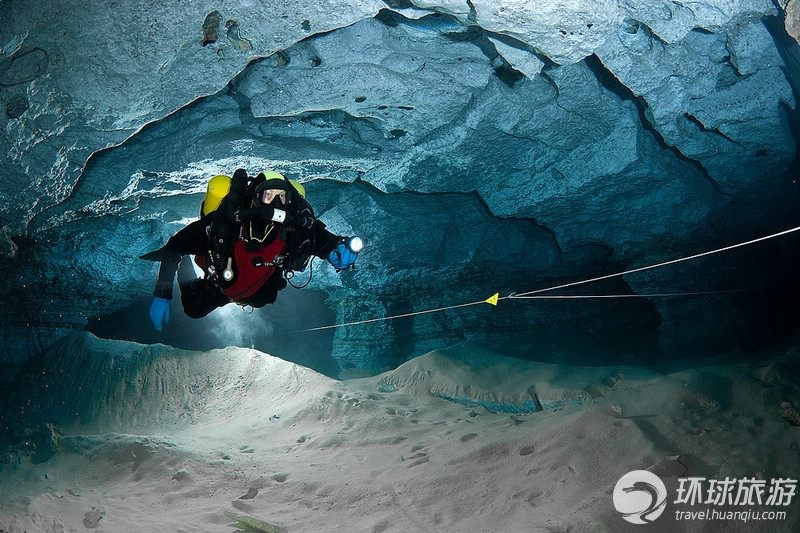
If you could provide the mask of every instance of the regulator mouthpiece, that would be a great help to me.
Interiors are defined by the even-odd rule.
[[[364,246],[364,242],[361,238],[356,236],[351,238],[347,243],[347,247],[353,252],[357,254],[362,250]]]

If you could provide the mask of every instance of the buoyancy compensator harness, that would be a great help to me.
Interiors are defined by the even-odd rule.
[[[288,281],[294,272],[303,272],[309,264],[315,247],[315,233],[312,228],[317,220],[311,206],[306,199],[304,187],[298,182],[284,178],[287,192],[287,208],[292,212],[293,224],[284,224],[281,228],[281,238],[287,242],[287,252],[284,259],[285,275]]]
[[[237,213],[247,206],[257,179],[250,179],[244,169],[237,169],[232,178],[225,176],[215,176],[209,183],[206,196],[201,207],[201,216],[211,218],[208,227],[208,254],[195,256],[195,261],[204,271],[208,280],[217,285],[224,294],[234,302],[242,302],[257,292],[276,271],[274,261],[284,250],[285,242],[277,238],[264,246],[259,246],[257,250],[248,248],[242,234],[242,224],[235,219]]]
[[[201,216],[213,217],[208,229],[209,249],[207,256],[197,256],[194,261],[206,272],[206,278],[217,284],[225,295],[235,302],[239,302],[255,294],[276,271],[281,272],[290,284],[294,271],[303,271],[307,267],[314,249],[314,233],[311,229],[315,220],[312,208],[304,198],[304,189],[302,185],[274,171],[259,174],[256,178],[249,178],[243,169],[238,169],[232,179],[225,176],[215,176],[209,183],[206,197],[201,208]],[[277,206],[287,213],[280,223],[270,220],[241,220],[240,216],[258,205],[257,198],[267,187],[286,190],[285,205]]]

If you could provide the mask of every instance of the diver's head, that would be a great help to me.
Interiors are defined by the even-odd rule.
[[[291,200],[289,193],[289,183],[283,175],[275,171],[267,171],[263,173],[264,181],[257,186],[254,192],[253,202],[254,206],[270,205],[277,208],[284,208]]]
[[[274,171],[267,171],[260,174],[259,178],[263,177],[263,181],[255,188],[252,200],[252,207],[268,206],[285,211],[292,202],[290,182],[281,173]],[[275,223],[270,220],[256,220],[249,221],[249,242],[266,242],[268,237],[273,234]]]
[[[253,203],[253,207],[258,207],[264,205],[270,205],[277,208],[284,208],[289,205],[292,205],[297,198],[305,198],[305,188],[301,183],[295,180],[289,180],[282,174],[276,171],[266,171],[259,174],[258,179],[263,179],[254,191]]]

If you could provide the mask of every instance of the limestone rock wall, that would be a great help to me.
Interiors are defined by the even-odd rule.
[[[0,172],[0,221],[4,235],[1,296],[11,304],[2,311],[4,357],[22,360],[51,340],[150,291],[155,267],[135,257],[157,246],[195,214],[208,176],[243,166],[253,171],[275,167],[305,182],[322,219],[336,232],[363,235],[369,246],[355,275],[341,277],[322,267],[312,285],[329,293],[329,304],[342,322],[489,296],[485,291],[523,289],[698,252],[793,223],[798,192],[792,180],[795,151],[797,45],[768,22],[781,14],[769,0],[708,1],[697,3],[566,0],[541,4],[478,2],[417,2],[400,8],[372,1],[244,5],[225,1],[208,10],[169,1],[149,8],[116,2],[94,3],[79,9],[66,2],[51,2],[36,11],[24,2],[4,2],[0,30],[0,144],[7,156]],[[544,310],[518,309],[488,321],[477,314],[453,314],[337,332],[333,352],[340,363],[381,369],[399,344],[417,354],[466,337],[489,338],[494,330],[524,335],[544,326]],[[603,307],[552,311],[551,319],[607,332],[636,322],[649,331],[701,317],[704,307],[648,304],[621,312],[614,327]],[[747,314],[739,301],[716,329],[695,334],[725,337]],[[734,270],[717,277],[698,275],[696,288],[742,284]],[[640,291],[674,281],[665,275],[627,282]],[[785,24],[791,28],[791,4],[787,2]]]

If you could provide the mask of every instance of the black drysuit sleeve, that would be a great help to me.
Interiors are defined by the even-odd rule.
[[[186,226],[171,237],[162,249],[166,256],[162,259],[157,282],[154,292],[154,296],[171,300],[174,281],[181,259],[185,255],[198,255],[206,253],[208,244],[207,228],[209,223],[209,219],[203,218]]]
[[[313,232],[313,240],[314,246],[312,253],[317,257],[323,259],[327,259],[329,255],[336,247],[340,243],[345,242],[345,238],[334,234],[327,230],[324,223],[317,219],[309,231]]]

